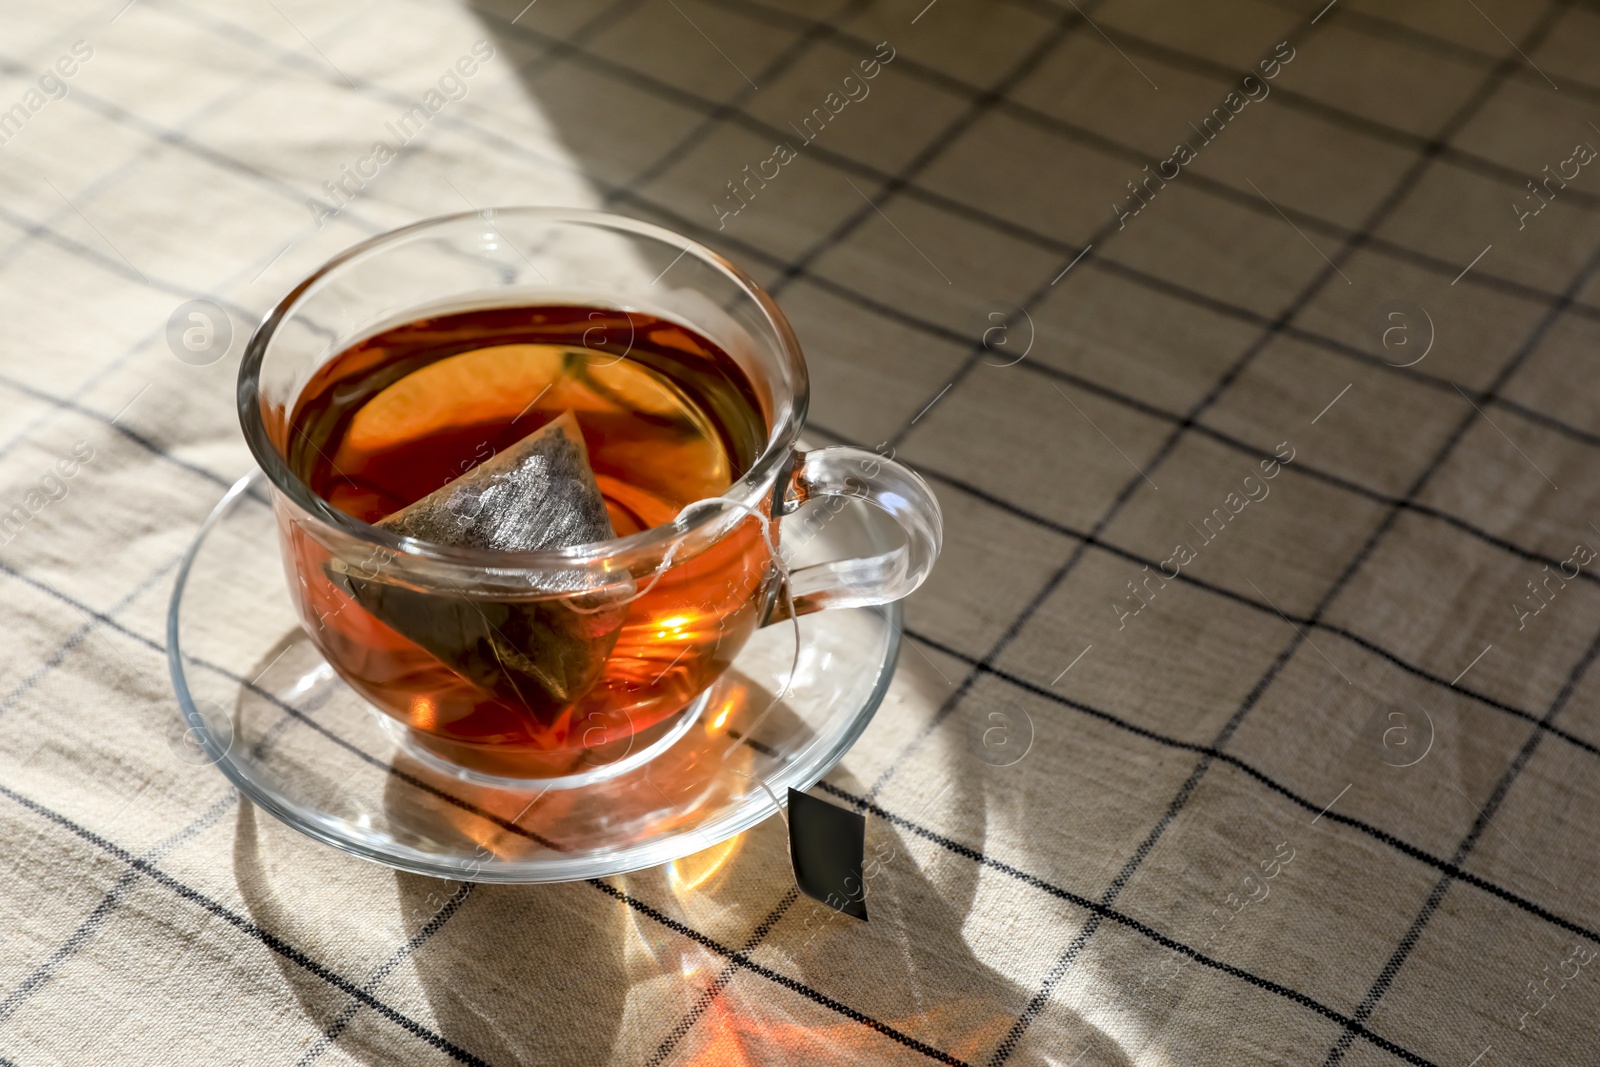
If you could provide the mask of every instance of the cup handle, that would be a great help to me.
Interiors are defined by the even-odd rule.
[[[880,605],[901,599],[919,587],[931,571],[942,545],[942,513],[936,497],[923,479],[908,467],[871,451],[847,446],[834,446],[796,453],[778,515],[789,515],[808,501],[824,501],[812,514],[828,507],[834,514],[851,500],[862,500],[888,513],[899,525],[906,543],[880,555],[825,562],[791,571],[790,588],[795,617],[827,608]],[[765,622],[769,623],[790,617],[783,597],[777,597]]]

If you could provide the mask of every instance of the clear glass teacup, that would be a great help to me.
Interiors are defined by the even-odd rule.
[[[781,311],[753,280],[717,254],[662,228],[618,215],[562,209],[508,208],[435,218],[382,235],[350,249],[305,279],[268,315],[249,342],[240,370],[238,400],[244,436],[268,478],[292,597],[308,635],[335,671],[386,717],[414,752],[466,778],[571,786],[621,773],[661,749],[697,716],[706,694],[759,626],[822,609],[879,605],[905,597],[927,577],[941,548],[942,522],[937,500],[919,476],[894,460],[850,446],[799,450],[809,388],[801,350]],[[539,551],[503,551],[421,540],[355,517],[312,490],[294,417],[310,381],[350,348],[403,324],[484,310],[595,307],[596,324],[573,334],[572,346],[595,377],[629,356],[634,322],[674,323],[716,344],[741,370],[764,431],[726,488],[659,523],[609,540]],[[877,506],[898,524],[904,543],[881,554],[786,569],[780,519],[809,501],[821,521],[853,499]],[[585,665],[573,682],[536,695],[445,659],[372,605],[397,602],[432,629],[461,630],[459,644],[479,647],[475,662],[527,677],[552,656],[550,641],[569,641]]]

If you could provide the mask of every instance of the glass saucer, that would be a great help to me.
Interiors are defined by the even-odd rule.
[[[180,569],[168,615],[168,656],[180,714],[170,734],[175,753],[194,763],[213,762],[250,800],[288,825],[356,856],[418,874],[490,882],[557,882],[620,874],[668,862],[713,846],[776,813],[790,786],[805,790],[832,768],[864,730],[883,697],[896,661],[901,627],[899,606],[828,610],[800,618],[798,661],[793,623],[786,621],[759,630],[723,677],[667,735],[645,739],[604,778],[573,787],[467,779],[409,744],[403,728],[368,704],[338,677],[305,635],[288,596],[265,479],[258,471],[235,483],[203,524]],[[785,519],[785,546],[801,541],[791,567],[889,549],[895,535],[866,507],[808,517],[805,510]],[[771,702],[788,679],[792,683],[781,702]]]

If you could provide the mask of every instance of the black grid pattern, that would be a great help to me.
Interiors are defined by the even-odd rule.
[[[1004,1062],[1019,1045],[1028,1025],[1038,1014],[1099,924],[1106,919],[1259,989],[1271,992],[1337,1024],[1339,1036],[1327,1060],[1337,1062],[1356,1037],[1411,1063],[1434,1062],[1368,1028],[1367,1023],[1452,882],[1459,880],[1541,920],[1592,940],[1600,940],[1583,922],[1559,914],[1462,867],[1516,778],[1547,734],[1596,755],[1593,743],[1551,722],[1571,698],[1596,651],[1592,642],[1569,673],[1557,697],[1542,711],[1531,711],[1486,693],[1464,688],[1347,627],[1325,621],[1323,615],[1403,512],[1454,528],[1502,552],[1532,563],[1555,564],[1560,557],[1537,551],[1418,497],[1470,431],[1479,415],[1468,410],[1445,443],[1403,494],[1395,495],[1327,470],[1301,464],[1296,471],[1382,506],[1384,518],[1332,586],[1309,613],[1282,616],[1297,632],[1222,731],[1207,745],[1194,745],[1060,694],[998,666],[1003,653],[1089,551],[1101,551],[1144,567],[1156,561],[1110,536],[1117,513],[1144,485],[1143,477],[1131,479],[1098,521],[1083,530],[1029,511],[1028,503],[1009,500],[1004,491],[978,486],[963,478],[931,472],[943,485],[1021,519],[1064,533],[1076,543],[1069,557],[1010,623],[1000,641],[980,656],[923,635],[918,639],[970,666],[956,693],[884,768],[864,795],[834,783],[823,788],[932,843],[1071,903],[1088,915],[1086,924],[1045,977],[1010,1031],[993,1049],[992,1062]],[[1318,811],[1316,804],[1225,750],[1242,719],[1306,641],[1305,630],[1334,634],[1433,686],[1464,693],[1485,708],[1535,724],[1464,839],[1448,860],[1436,857],[1384,829],[1331,811],[1320,815],[1440,871],[1442,876],[1397,950],[1355,1012],[1343,1012],[1289,986],[1215,958],[1113,907],[1118,894],[1192,795],[1200,779],[1214,762],[1229,766],[1307,811]],[[726,103],[709,101],[607,61],[587,48],[587,41],[623,19],[640,4],[623,2],[575,33],[552,36],[532,28],[506,26],[511,11],[488,18],[510,35],[536,42],[543,51],[535,65],[554,57],[623,81],[646,85],[703,114],[703,119],[671,149],[624,184],[603,187],[606,201],[662,214],[693,235],[724,240],[740,255],[777,268],[779,292],[797,278],[881,317],[968,349],[952,379],[926,400],[933,404],[972,374],[986,352],[972,337],[915,311],[893,307],[819,270],[817,265],[896,198],[905,197],[1054,254],[1061,261],[1034,293],[1024,295],[1017,307],[1030,309],[1050,292],[1050,281],[1071,264],[1116,275],[1156,292],[1259,327],[1261,335],[1195,405],[1180,414],[1078,374],[1031,362],[1019,365],[1021,372],[1098,395],[1113,403],[1156,416],[1172,429],[1143,468],[1144,476],[1155,472],[1191,430],[1242,455],[1261,455],[1266,449],[1200,422],[1205,414],[1274,338],[1288,337],[1320,347],[1367,369],[1379,369],[1442,391],[1453,384],[1428,372],[1395,369],[1354,344],[1305,329],[1294,322],[1322,290],[1358,251],[1369,252],[1443,276],[1461,267],[1378,235],[1382,220],[1401,204],[1427,169],[1448,164],[1515,186],[1521,172],[1449,144],[1454,134],[1508,77],[1526,83],[1535,77],[1516,55],[1498,57],[1448,42],[1382,18],[1340,12],[1331,19],[1346,19],[1355,28],[1417,50],[1447,53],[1483,68],[1483,83],[1436,136],[1427,139],[1346,113],[1311,96],[1280,88],[1280,99],[1290,108],[1349,125],[1367,136],[1404,146],[1416,154],[1416,162],[1385,201],[1360,227],[1352,228],[1290,208],[1285,213],[1293,222],[1339,242],[1329,269],[1316,275],[1292,304],[1275,317],[1234,305],[1091,251],[1114,236],[1108,226],[1077,243],[1050,237],[918,185],[918,177],[989,111],[1021,115],[1042,132],[1135,162],[1149,162],[1149,156],[1006,98],[1008,94],[1072,31],[1098,10],[1090,5],[1060,9],[1044,3],[1025,5],[1048,14],[1056,29],[985,90],[913,60],[903,66],[921,78],[967,97],[970,108],[897,173],[889,173],[818,146],[812,157],[829,166],[854,173],[875,183],[871,204],[856,209],[798,257],[780,257],[757,244],[730,240],[678,214],[672,204],[655,201],[649,186],[720,126],[735,125],[771,132],[743,109],[752,96],[741,88]],[[885,808],[879,799],[897,771],[912,761],[918,748],[957,707],[979,677],[992,677],[1058,705],[1117,725],[1123,731],[1170,748],[1192,750],[1202,757],[1164,816],[1111,885],[1098,899],[1069,891]],[[359,987],[303,952],[157,866],[156,858],[207,828],[225,809],[220,800],[176,836],[141,857],[18,790],[0,789],[8,799],[118,859],[126,867],[122,879],[146,877],[242,931],[348,996],[350,1005],[368,1006],[455,1060],[472,1063],[485,1061],[377,998],[371,990],[449,920],[467,896],[465,888],[408,940]],[[906,1048],[949,1063],[963,1061],[802,981],[755,961],[754,955],[794,903],[793,891],[786,891],[736,951],[612,885],[598,882],[592,885],[637,912],[731,962],[659,1046],[653,1062],[664,1062],[738,970],[752,973],[888,1037]],[[1465,283],[1541,305],[1545,310],[1537,326],[1484,388],[1473,390],[1473,399],[1482,407],[1504,409],[1588,448],[1598,439],[1589,431],[1498,395],[1560,317],[1568,315],[1593,319],[1600,309],[1582,298],[1597,264],[1591,263],[1559,294],[1482,269],[1468,274]],[[161,645],[116,618],[171,569],[170,560],[108,609],[100,610],[88,601],[59,592],[52,584],[31,577],[27,568],[5,565],[5,572],[19,582],[89,616],[45,664],[8,695],[3,707],[10,711],[97,628],[114,632],[157,652]],[[130,126],[157,145],[227,167],[276,195],[293,199],[302,195],[294,186],[170,128],[137,119],[133,113],[83,91],[80,102]],[[34,243],[45,243],[112,275],[131,281],[134,275],[120,259],[60,232],[70,216],[63,208],[44,221],[8,209],[2,217],[22,234],[0,257],[7,262]],[[867,40],[829,24],[747,4],[719,3],[718,7],[755,16],[792,29],[795,39],[759,74],[758,82],[780,77],[820,41],[835,40],[857,46]],[[9,440],[6,453],[66,414],[106,425],[111,419],[89,399],[93,383],[63,396],[10,375],[0,380],[20,395],[47,402],[49,409]],[[1218,77],[1234,76],[1230,68],[1112,27],[1104,36],[1114,47]],[[20,1002],[81,942],[93,935],[126,886],[120,880],[63,945],[5,1003]],[[157,435],[131,430],[111,424],[120,435],[159,461],[205,483],[226,484],[226,476],[169,451]],[[328,81],[344,81],[313,58],[288,50],[234,23],[226,32],[264,53],[275,54],[279,63]],[[462,118],[448,117],[442,127],[479,138],[496,151],[515,147],[477,121],[481,117],[465,111]],[[1181,582],[1262,613],[1280,614],[1268,604],[1213,582],[1182,574]],[[1223,182],[1196,173],[1191,184],[1205,195],[1234,202],[1260,214],[1264,206]],[[1531,53],[1570,5],[1557,4],[1518,43]],[[1294,41],[1315,40],[1312,19],[1320,14],[1287,4],[1302,17]],[[404,96],[357,79],[354,90],[398,103]],[[188,296],[191,288],[150,274],[151,284],[175,297]],[[218,21],[174,2],[158,5],[196,23]],[[106,365],[111,372],[151,345],[146,337]],[[916,445],[909,418],[888,439],[896,443]],[[37,57],[9,57],[6,74],[31,70]],[[1600,199],[1576,189],[1569,200],[1590,212]],[[349,1020],[344,1014],[324,1032],[327,1043],[335,1042]],[[348,221],[370,233],[383,224],[352,212]],[[1563,88],[1592,99],[1598,90],[1563,79]],[[241,271],[218,289],[240,282],[246,272]],[[104,184],[112,186],[124,171],[117,171]],[[330,45],[337,33],[331,30],[322,42]],[[837,14],[847,24],[853,9]]]

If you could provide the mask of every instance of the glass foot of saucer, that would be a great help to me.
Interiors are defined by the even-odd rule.
[[[799,656],[790,622],[759,630],[723,677],[661,735],[643,739],[628,756],[578,784],[519,782],[466,775],[411,743],[404,727],[375,709],[338,677],[303,632],[287,592],[265,477],[256,471],[230,489],[201,528],[179,572],[168,617],[168,658],[178,703],[175,750],[195,763],[211,762],[256,805],[303,833],[360,857],[406,871],[447,878],[510,883],[559,882],[620,874],[672,861],[709,848],[775,814],[789,787],[807,789],[833,767],[865,729],[883,697],[896,663],[901,627],[899,606],[827,610],[799,619]],[[892,538],[866,509],[847,509],[808,533],[791,566],[884,550]]]

